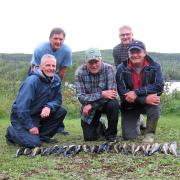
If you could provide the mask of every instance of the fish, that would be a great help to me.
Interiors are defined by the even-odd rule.
[[[108,143],[102,143],[104,144],[100,144],[98,149],[98,153],[102,153],[107,151],[107,149]]]
[[[142,151],[143,151],[145,155],[148,154],[149,149],[151,148],[151,144],[144,144],[140,147],[142,147]]]
[[[75,154],[77,154],[83,150],[82,145],[77,145],[75,150]]]
[[[19,147],[21,148],[17,149],[15,157],[18,157],[24,154],[25,147]]]
[[[133,156],[134,155],[138,155],[142,152],[142,148],[141,145],[137,145],[134,150]]]
[[[69,145],[63,154],[65,157],[69,157],[74,155],[76,150],[76,146],[74,145]]]
[[[134,143],[132,144],[131,145],[131,153],[134,155],[137,145]]]
[[[161,148],[161,152],[167,155],[169,155],[169,144],[168,143],[164,143]]]
[[[31,156],[34,157],[40,154],[41,154],[41,148],[40,147],[36,147],[33,149],[32,150]]]
[[[176,156],[177,157],[178,156],[177,149],[177,144],[178,143],[174,142],[170,144],[169,147],[169,151],[171,154]]]
[[[114,144],[115,146],[116,142],[107,142],[107,147],[106,151],[109,152],[114,152]]]
[[[97,145],[93,145],[91,148],[91,153],[98,153],[99,146]]]
[[[131,153],[131,148],[130,144],[124,143],[122,146],[122,153],[127,155]]]
[[[65,145],[65,146],[59,148],[59,150],[54,154],[59,155],[63,154],[61,155],[63,155],[67,149],[69,147]]]
[[[23,154],[26,155],[30,155],[32,153],[32,149],[30,148],[25,148]]]
[[[158,143],[154,143],[148,151],[146,155],[149,156],[150,156],[159,151],[160,149],[160,144]]]
[[[44,147],[44,148],[41,149],[41,156],[45,156],[49,155],[49,148]]]
[[[83,145],[83,147],[82,147],[84,152],[87,153],[91,152],[91,147],[88,145]]]
[[[120,143],[116,143],[114,146],[114,150],[116,153],[120,153],[121,151],[121,147],[122,147]]]
[[[49,148],[49,155],[52,154],[53,154],[57,153],[60,148],[59,145],[56,144],[54,145],[53,146]]]

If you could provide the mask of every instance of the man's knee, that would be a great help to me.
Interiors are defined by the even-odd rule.
[[[40,139],[38,135],[33,135],[31,134],[26,130],[22,128],[21,131],[20,131],[16,129],[12,126],[11,126],[7,129],[7,133],[6,136],[7,140],[13,141],[13,142],[25,147],[32,148],[37,147],[35,146],[40,146],[41,144]]]
[[[54,113],[54,118],[56,119],[61,118],[62,119],[66,116],[67,112],[67,110],[65,108],[61,107]]]
[[[41,142],[39,137],[34,137],[28,140],[25,140],[23,143],[25,147],[32,148],[39,146],[41,146]]]
[[[158,106],[149,106],[148,110],[147,111],[147,115],[149,119],[158,120],[160,117],[160,107]]]
[[[116,100],[111,100],[107,102],[107,108],[113,110],[119,110],[119,106],[120,108],[118,101]]]

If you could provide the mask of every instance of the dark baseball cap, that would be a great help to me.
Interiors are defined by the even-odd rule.
[[[146,48],[144,43],[140,41],[136,40],[134,41],[130,44],[130,45],[128,49],[128,51],[132,51],[130,50],[134,49],[142,50],[146,51]]]

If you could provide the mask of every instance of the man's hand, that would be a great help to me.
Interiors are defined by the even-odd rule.
[[[126,101],[130,103],[134,103],[137,97],[136,93],[133,91],[129,91],[128,93],[124,94],[125,96]]]
[[[48,107],[44,107],[41,112],[40,116],[42,117],[40,118],[44,118],[49,117],[51,109]]]
[[[117,95],[117,91],[113,90],[104,90],[106,91],[102,91],[102,96],[107,99],[115,99]]]
[[[30,129],[29,130],[30,133],[35,135],[38,134],[39,134],[39,129],[36,127],[34,127]]]
[[[92,108],[92,105],[90,104],[86,105],[83,107],[83,113],[86,115],[88,115],[90,112]]]
[[[160,96],[157,96],[157,94],[151,94],[147,96],[146,99],[146,104],[155,105],[159,105],[160,103]]]

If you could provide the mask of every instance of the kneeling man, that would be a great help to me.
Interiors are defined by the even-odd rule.
[[[38,146],[40,146],[42,142],[52,142],[52,137],[56,134],[57,130],[64,119],[66,114],[66,110],[61,106],[62,102],[61,87],[61,83],[60,79],[56,73],[56,61],[55,57],[49,54],[45,54],[41,59],[40,69],[38,69],[30,76],[25,80],[21,86],[15,102],[13,103],[10,117],[11,123],[7,130],[6,138],[8,142],[16,143],[22,146],[32,148]]]
[[[117,87],[118,93],[121,98],[121,104],[122,134],[123,138],[127,140],[136,138],[139,133],[140,135],[139,123],[139,119],[140,115],[145,113],[147,116],[147,120],[145,132],[145,136],[142,142],[148,143],[152,143],[154,140],[154,135],[156,130],[157,124],[160,114],[160,95],[162,94],[164,85],[163,74],[162,76],[161,66],[156,62],[149,56],[147,54],[145,46],[141,41],[133,41],[128,50],[128,54],[129,58],[127,62],[124,62],[119,65],[117,69],[116,79],[117,83]]]
[[[118,100],[117,102],[116,98],[117,94],[116,86],[115,77],[112,66],[102,61],[100,50],[96,48],[89,48],[85,53],[86,58],[84,64],[78,68],[75,75],[76,81],[76,93],[79,100],[81,104],[81,125],[83,130],[84,140],[87,141],[91,141],[99,139],[100,136],[105,136],[106,140],[110,141],[114,141],[116,139],[119,108]],[[100,120],[102,112],[107,115],[108,125],[107,129],[105,129]]]

